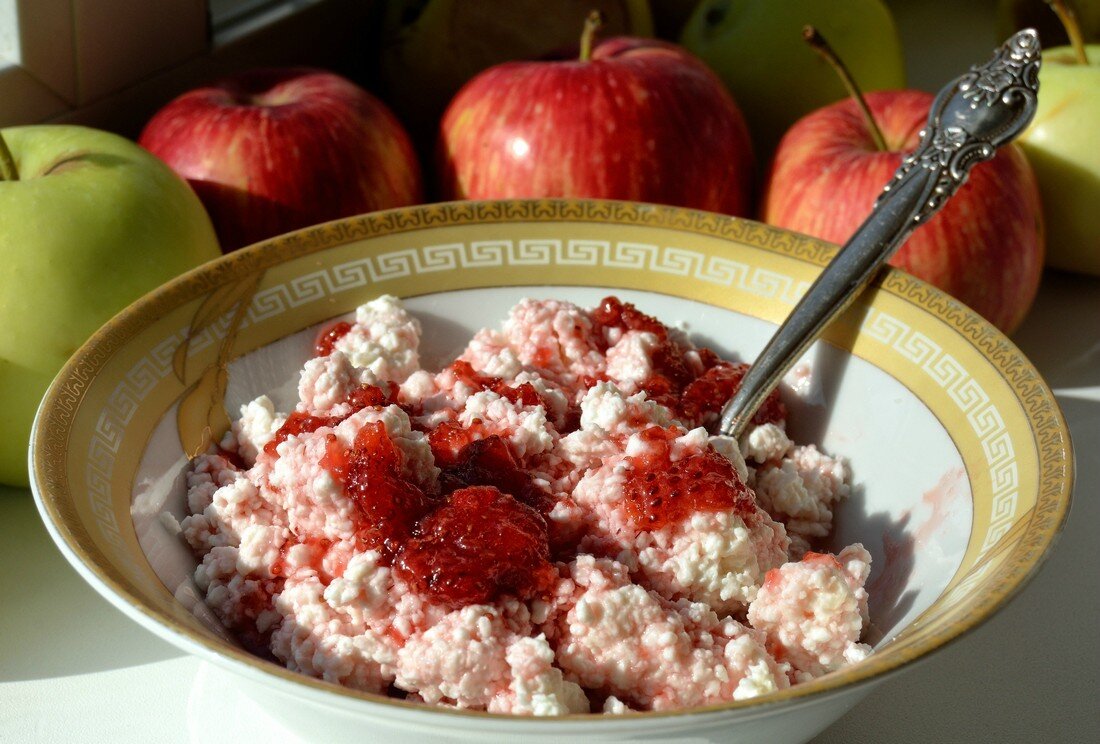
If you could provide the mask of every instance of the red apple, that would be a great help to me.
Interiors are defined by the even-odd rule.
[[[450,104],[442,120],[440,146],[442,195],[447,198],[580,197],[623,199],[677,205],[733,214],[745,214],[749,207],[752,155],[746,126],[738,108],[717,77],[703,63],[678,46],[656,40],[622,37],[597,43],[588,55],[566,60],[505,63],[486,70],[464,86]]]
[[[156,113],[143,130],[138,142],[163,160],[191,184],[210,214],[225,252],[293,229],[364,212],[413,204],[422,200],[420,169],[407,134],[389,110],[378,100],[343,77],[319,70],[293,68],[253,70],[183,94]]]
[[[968,180],[942,210],[914,233],[889,262],[943,290],[967,304],[1007,333],[1015,329],[1029,310],[1040,282],[1044,253],[1044,238],[1036,179],[1019,146],[1010,145],[1001,149],[992,160],[974,166]],[[916,147],[934,96],[917,90],[868,93],[865,100],[885,139],[886,151],[876,148],[869,126],[853,99],[823,107],[799,120],[784,136],[772,162],[762,206],[764,222],[841,244],[845,242],[868,215],[874,202],[907,153]]]

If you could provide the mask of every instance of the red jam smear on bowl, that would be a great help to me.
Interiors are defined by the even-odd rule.
[[[551,563],[546,522],[536,510],[491,486],[472,486],[455,491],[434,511],[419,522],[415,534],[407,543],[394,564],[395,573],[415,591],[438,603],[454,607],[491,602],[504,595],[512,595],[524,600],[548,594],[559,576]]]
[[[658,530],[668,525],[681,522],[698,512],[733,511],[744,517],[756,510],[754,498],[731,464],[726,458],[709,448],[671,461],[671,443],[682,431],[675,428],[651,427],[640,434],[649,446],[644,454],[628,457],[631,468],[623,487],[624,504],[632,523],[639,529]]]

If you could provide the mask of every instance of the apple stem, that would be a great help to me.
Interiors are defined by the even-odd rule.
[[[580,40],[579,61],[586,62],[590,60],[595,36],[604,23],[604,14],[599,10],[594,9],[590,11],[586,17]]]
[[[811,25],[803,27],[803,38],[836,72],[851,96],[855,101],[862,113],[877,149],[884,152],[888,150],[884,137],[865,100],[859,88],[847,67],[816,28]]]
[[[12,154],[1,132],[0,135],[0,181],[19,181],[19,175],[17,167]]]
[[[1054,12],[1063,26],[1074,50],[1078,64],[1089,65],[1084,40],[1079,23],[1072,7],[1062,0],[1044,0]]]

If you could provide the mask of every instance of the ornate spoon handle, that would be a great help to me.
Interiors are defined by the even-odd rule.
[[[1020,31],[1005,42],[988,62],[972,69],[942,89],[934,100],[917,149],[906,157],[875,203],[872,212],[814,282],[747,372],[738,393],[723,407],[719,432],[736,437],[744,431],[755,412],[785,373],[836,316],[843,312],[875,277],[881,267],[916,227],[936,213],[965,181],[972,166],[993,157],[995,150],[1022,132],[1035,114],[1041,49],[1035,30]]]

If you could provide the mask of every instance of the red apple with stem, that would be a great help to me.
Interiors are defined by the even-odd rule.
[[[843,245],[868,215],[873,204],[907,153],[916,148],[934,96],[916,90],[884,91],[863,96],[821,36],[808,27],[806,39],[835,65],[852,92],[853,98],[818,109],[797,122],[783,137],[772,163],[762,204],[762,219],[768,223]],[[1038,191],[1032,170],[1018,145],[1008,145],[991,160],[975,166],[966,182],[938,214],[918,228],[890,260],[891,264],[929,282],[964,302],[1007,333],[1015,329],[1029,310],[1041,279],[1044,251],[1044,235]]]
[[[502,63],[481,73],[464,86],[450,104],[442,120],[439,148],[442,196],[449,198],[584,197],[647,201],[743,215],[749,209],[752,155],[746,126],[738,108],[717,77],[704,64],[678,46],[655,40],[623,37],[594,42],[600,19],[595,13],[586,20],[579,57],[565,60]]]
[[[407,134],[384,104],[348,80],[326,71],[301,68],[251,70],[181,95],[156,113],[143,130],[138,143],[165,161],[191,184],[210,214],[225,252],[293,229],[364,212],[413,204],[422,200],[420,169]]]

